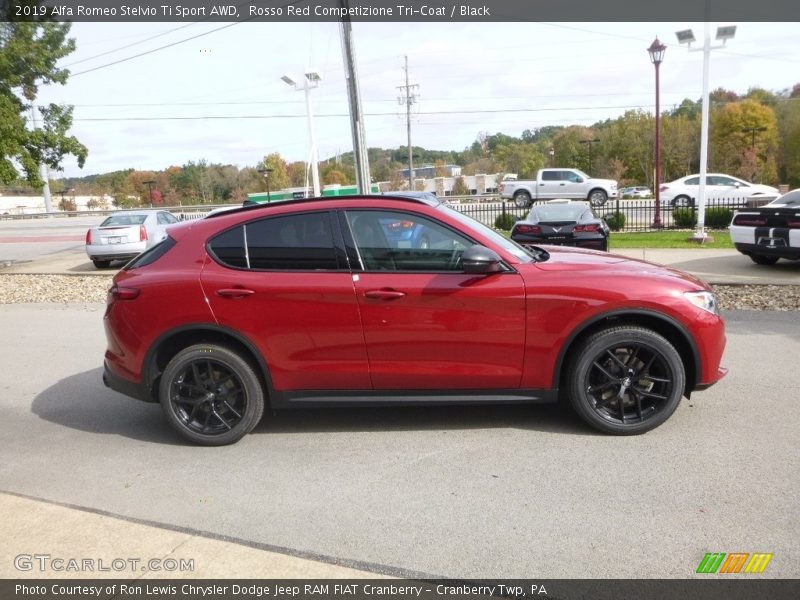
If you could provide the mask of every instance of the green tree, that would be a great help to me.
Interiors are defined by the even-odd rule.
[[[289,187],[289,181],[286,162],[279,153],[272,153],[265,156],[258,165],[256,169],[271,169],[269,176],[269,186],[271,191],[283,189]],[[266,191],[266,183],[265,181],[261,190]]]
[[[65,155],[74,155],[82,168],[88,153],[87,148],[68,132],[72,124],[72,107],[53,104],[37,107],[42,117],[42,127],[31,131],[26,128],[26,117],[34,106],[40,84],[63,83],[67,81],[69,71],[56,67],[57,61],[75,50],[75,41],[67,38],[70,23],[36,22],[0,22],[0,182],[11,183],[20,176],[19,168],[28,183],[37,188],[43,184],[39,172],[39,164],[44,163],[54,170],[58,170]]]
[[[777,118],[773,109],[752,99],[729,103],[714,110],[711,116],[709,145],[713,150],[710,161],[711,170],[727,173],[751,180],[755,179],[767,183],[774,183],[777,179],[777,163],[776,158],[778,142]],[[754,156],[748,158],[747,151],[754,152]],[[763,127],[765,131],[757,131]]]

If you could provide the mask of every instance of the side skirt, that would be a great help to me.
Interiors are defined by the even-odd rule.
[[[443,392],[436,390],[421,390],[411,392],[407,390],[332,391],[320,390],[285,391],[279,392],[273,391],[270,397],[270,406],[274,409],[309,408],[330,407],[385,406],[456,405],[540,403],[553,403],[558,401],[558,390],[464,390]]]

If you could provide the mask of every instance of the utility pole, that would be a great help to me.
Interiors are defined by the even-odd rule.
[[[408,58],[406,54],[405,59],[405,86],[397,86],[398,90],[401,90],[401,94],[398,98],[398,103],[401,105],[405,104],[407,115],[407,141],[408,147],[409,191],[414,191],[413,177],[413,153],[411,139],[411,107],[416,102],[417,94],[412,93],[412,88],[419,89],[417,84],[409,85]]]
[[[347,85],[352,137],[353,141],[354,163],[358,193],[368,195],[371,191],[371,183],[368,156],[365,142],[364,119],[359,90],[354,47],[352,37],[352,26],[349,16],[343,16],[340,25],[344,63]],[[348,0],[340,0],[340,4],[345,13],[349,6]]]

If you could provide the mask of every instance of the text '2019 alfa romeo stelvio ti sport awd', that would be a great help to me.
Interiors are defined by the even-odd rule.
[[[160,403],[168,421],[182,437],[204,446],[234,443],[257,425],[266,409],[344,405],[454,404],[568,401],[583,420],[603,433],[643,434],[668,420],[683,397],[714,384],[726,374],[720,363],[725,344],[724,324],[708,284],[674,269],[596,251],[546,246],[523,247],[435,199],[382,196],[356,196],[331,199],[306,199],[243,207],[169,227],[166,239],[129,263],[114,277],[104,318],[107,340],[104,381],[113,389],[142,400]]]

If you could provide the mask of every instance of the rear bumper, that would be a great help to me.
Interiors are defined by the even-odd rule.
[[[754,255],[773,256],[787,259],[796,260],[800,259],[800,247],[782,246],[770,246],[747,243],[735,243],[735,248],[741,253],[747,255]]]
[[[700,391],[705,390],[709,388],[715,384],[727,375],[729,369],[722,367],[718,367],[717,374],[715,378],[708,382],[700,383],[695,386],[694,391]]]
[[[107,260],[129,260],[141,254],[146,248],[146,242],[132,242],[134,243],[112,244],[96,244],[86,245],[85,250],[90,259]]]
[[[111,371],[107,362],[105,362],[102,379],[105,386],[113,390],[138,400],[152,403],[156,401],[147,393],[141,383],[137,383],[126,379],[117,375]]]

